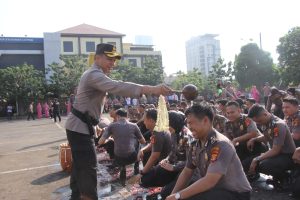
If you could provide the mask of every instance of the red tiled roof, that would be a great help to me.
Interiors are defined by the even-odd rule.
[[[80,25],[69,28],[59,31],[57,32],[64,34],[73,34],[90,35],[105,35],[122,36],[126,36],[123,34],[119,33],[104,29],[90,25],[86,24],[80,24]]]

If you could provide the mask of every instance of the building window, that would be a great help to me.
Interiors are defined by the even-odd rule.
[[[137,60],[135,59],[128,59],[129,64],[132,66],[137,67]]]
[[[86,42],[86,52],[95,52],[95,42]]]
[[[73,42],[71,41],[64,41],[63,44],[63,48],[64,52],[73,52]]]

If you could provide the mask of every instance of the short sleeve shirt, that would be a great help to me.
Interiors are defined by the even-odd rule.
[[[272,148],[274,144],[275,145],[282,146],[281,154],[282,153],[294,153],[295,149],[295,144],[292,138],[291,134],[287,125],[283,120],[273,115],[270,121],[267,125],[263,126],[262,125],[262,130],[265,138],[266,138]]]
[[[300,112],[298,111],[297,113],[292,116],[287,118],[286,121],[287,124],[289,128],[290,132],[298,136],[296,137],[299,138],[300,138]]]
[[[161,160],[167,157],[169,154],[171,150],[171,136],[169,132],[158,132],[154,131],[151,136],[150,141],[152,145],[152,152],[161,152],[159,160]]]
[[[240,161],[237,155],[234,147],[231,143],[227,137],[213,130],[208,136],[207,144],[202,144],[198,141],[193,142],[190,148],[188,155],[186,167],[200,172],[200,177],[204,177],[208,173],[217,173],[222,175],[222,177],[219,181],[216,186],[218,188],[227,190],[235,192],[247,192],[251,191],[251,187],[246,177],[244,172]]]
[[[114,148],[114,152],[117,156],[122,157],[126,157],[130,155],[134,152],[137,152],[138,148],[138,140],[142,139],[143,137],[137,125],[126,120],[120,120],[118,121],[110,124],[105,131],[102,137],[104,139],[108,139],[111,135],[113,138],[115,143]]]
[[[258,132],[258,130],[255,122],[251,119],[246,116],[247,115],[242,114],[239,120],[234,122],[228,121],[226,122],[225,129],[225,133],[232,139],[236,138],[251,132]]]

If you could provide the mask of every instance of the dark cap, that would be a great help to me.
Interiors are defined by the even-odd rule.
[[[115,58],[119,60],[121,59],[121,55],[120,54],[116,52],[116,47],[113,45],[105,43],[100,43],[102,44],[98,44],[96,50],[96,55],[102,55],[102,54],[106,55],[106,56],[111,58]]]

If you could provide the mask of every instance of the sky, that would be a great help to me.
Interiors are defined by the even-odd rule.
[[[186,0],[182,1],[176,0],[87,0],[83,1],[59,0],[44,1],[38,0],[0,0],[0,35],[8,37],[21,37],[26,35],[30,37],[42,37],[44,32],[55,32],[84,23],[125,34],[124,42],[134,43],[135,35],[152,35],[155,49],[162,51],[163,65],[166,73],[170,74],[186,70],[185,42],[192,37],[209,33],[218,35],[221,47],[221,56],[226,62],[233,61],[235,56],[240,52],[240,47],[252,41],[259,44],[259,34],[262,34],[262,48],[270,53],[276,64],[278,56],[276,52],[276,47],[279,43],[279,38],[285,35],[292,27],[300,26],[300,0],[294,0]]]

